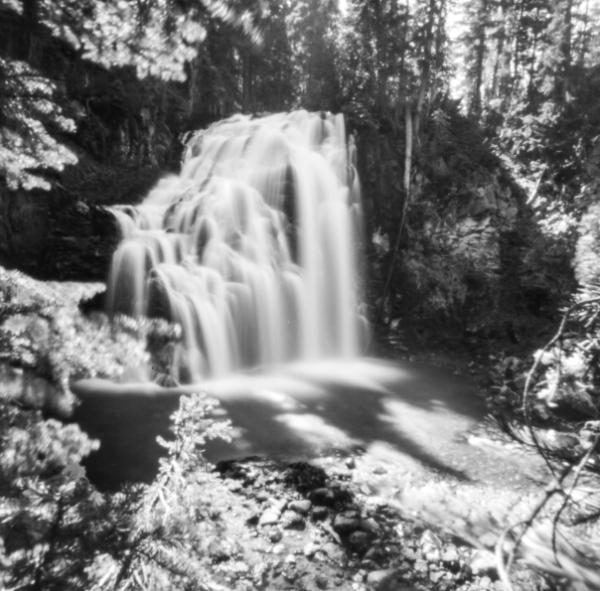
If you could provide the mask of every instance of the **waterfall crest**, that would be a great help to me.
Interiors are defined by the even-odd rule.
[[[359,295],[357,266],[360,223],[360,191],[352,139],[347,143],[343,116],[300,111],[257,118],[237,115],[189,137],[180,175],[163,178],[140,205],[113,208],[124,237],[113,258],[108,285],[108,312],[140,316],[161,316],[181,325],[183,337],[176,351],[175,378],[190,383],[229,373],[239,368],[280,363],[293,359],[358,356],[365,326],[357,311]]]

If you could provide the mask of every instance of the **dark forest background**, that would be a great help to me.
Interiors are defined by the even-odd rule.
[[[599,84],[598,7],[594,1],[490,0],[464,1],[351,1],[342,12],[335,1],[190,2],[173,0],[136,2],[50,2],[31,0],[1,3],[0,36],[1,209],[0,254],[4,262],[45,278],[105,278],[113,238],[110,220],[97,205],[138,201],[163,172],[178,169],[184,133],[238,112],[257,114],[297,108],[343,112],[357,143],[367,222],[372,315],[387,324],[447,326],[451,333],[497,335],[518,341],[521,324],[552,317],[574,290],[573,260],[581,217],[594,205],[600,116],[596,99]],[[577,278],[588,285],[593,277]]]

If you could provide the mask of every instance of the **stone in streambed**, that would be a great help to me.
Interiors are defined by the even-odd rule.
[[[371,518],[367,518],[360,521],[360,529],[371,533],[375,535],[379,533],[380,529],[379,525],[375,519]]]
[[[326,519],[329,515],[329,511],[327,507],[321,506],[314,506],[312,510],[312,518],[317,521],[321,521]]]
[[[299,514],[294,511],[286,510],[281,516],[280,522],[282,526],[286,529],[296,529],[300,530],[305,528],[306,526],[304,518]]]
[[[441,560],[444,566],[448,568],[454,572],[460,568],[460,557],[457,550],[455,546],[450,546],[444,550],[441,556]]]
[[[278,523],[281,515],[285,506],[285,501],[278,501],[273,504],[263,512],[258,522],[259,526],[274,525]]]
[[[470,565],[471,572],[475,575],[497,575],[496,557],[492,552],[485,550],[475,550],[472,555]]]
[[[291,501],[288,505],[288,509],[297,513],[304,516],[308,514],[311,508],[312,504],[309,500],[304,499],[302,500],[295,500]]]
[[[351,511],[336,515],[333,522],[333,528],[340,536],[346,536],[355,531],[360,529],[361,522],[356,512]]]
[[[319,545],[313,542],[309,542],[304,546],[303,550],[303,554],[308,558],[312,558],[316,553],[319,549]]]
[[[374,591],[391,591],[397,589],[397,581],[396,572],[392,569],[385,569],[383,570],[376,570],[367,574],[366,581],[367,585]]]
[[[273,543],[277,543],[281,541],[283,535],[280,529],[276,528],[273,528],[269,531],[268,535],[269,541]]]
[[[445,574],[446,573],[442,570],[434,570],[429,573],[429,580],[434,583],[438,583],[440,580],[444,578]]]
[[[345,554],[343,550],[336,544],[332,542],[326,542],[320,549],[325,555],[335,563],[339,564],[343,563],[345,558]]]
[[[359,554],[364,554],[368,549],[370,545],[372,539],[372,535],[367,532],[358,530],[351,533],[348,538],[348,544],[353,551]]]
[[[335,504],[335,496],[332,490],[323,487],[315,489],[310,493],[309,498],[312,503],[316,505],[331,507]]]
[[[429,530],[426,530],[421,537],[419,544],[422,554],[428,562],[438,562],[441,558],[441,553],[442,543],[439,537]]]
[[[271,498],[271,494],[265,491],[258,491],[255,496],[255,498],[258,502],[262,503],[267,501]]]

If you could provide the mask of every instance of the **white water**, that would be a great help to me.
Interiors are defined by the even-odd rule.
[[[187,382],[226,375],[240,368],[275,364],[294,359],[351,358],[360,354],[365,325],[358,313],[357,239],[360,226],[360,192],[353,143],[347,144],[343,116],[295,112],[254,119],[238,115],[190,137],[180,175],[162,179],[138,207],[114,208],[124,238],[114,255],[108,289],[109,312],[133,315],[163,315],[182,326],[182,341],[176,352],[175,378]]]

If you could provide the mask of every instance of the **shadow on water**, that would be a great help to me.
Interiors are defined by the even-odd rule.
[[[73,417],[89,435],[101,441],[101,448],[88,461],[88,474],[100,487],[112,489],[127,481],[149,481],[155,475],[162,449],[156,442],[156,435],[169,436],[169,416],[177,408],[180,395],[184,392],[203,390],[218,399],[240,434],[231,445],[220,441],[211,442],[206,451],[210,460],[218,461],[258,454],[281,459],[309,459],[334,450],[343,454],[366,448],[374,442],[383,442],[395,450],[414,459],[430,470],[468,481],[469,475],[446,461],[445,454],[459,433],[484,416],[485,410],[472,385],[437,369],[368,364],[373,376],[352,366],[337,362],[329,366],[319,365],[286,369],[283,380],[257,374],[250,374],[180,389],[163,389],[147,384],[118,385],[100,380],[90,380],[73,385],[82,402]]]

